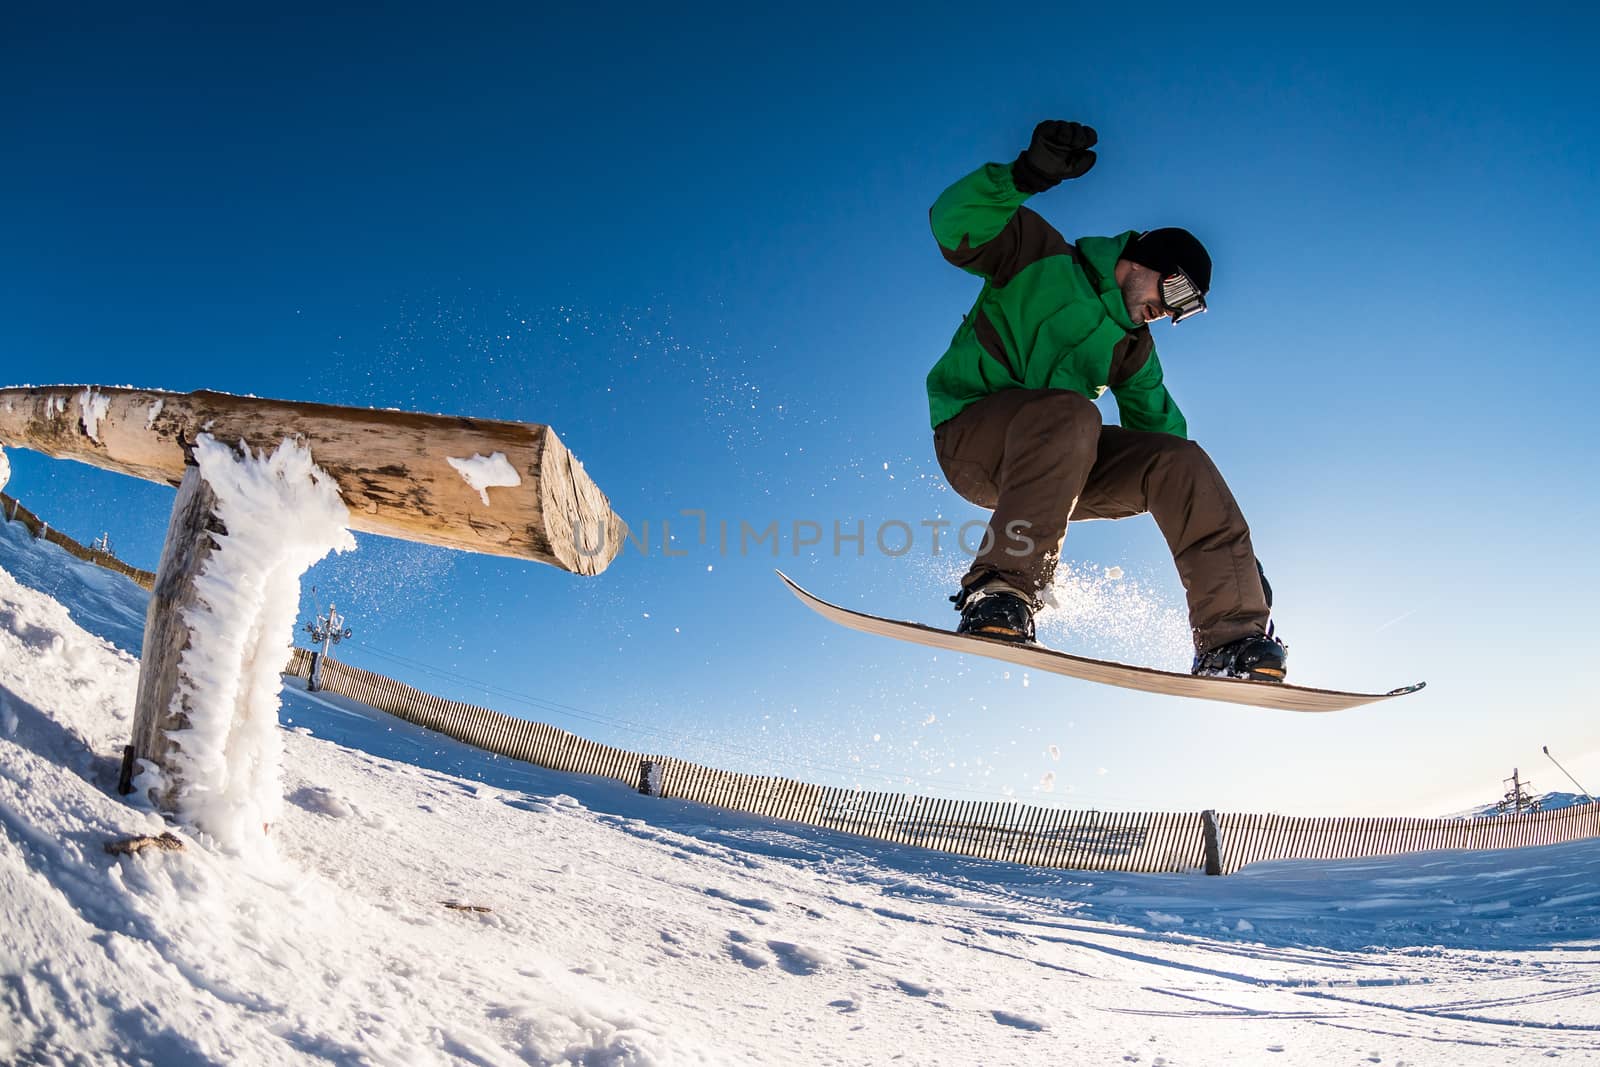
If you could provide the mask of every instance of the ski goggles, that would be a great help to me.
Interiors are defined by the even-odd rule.
[[[1163,305],[1171,315],[1174,324],[1207,310],[1204,294],[1181,269],[1160,278],[1160,295]]]

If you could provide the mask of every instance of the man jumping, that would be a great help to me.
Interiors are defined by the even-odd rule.
[[[1270,635],[1270,589],[1255,557],[1247,524],[1224,480],[1206,453],[1187,437],[1186,422],[1168,393],[1147,323],[1163,317],[1177,323],[1205,310],[1213,264],[1203,245],[1185,229],[1169,228],[1069,241],[1022,203],[1031,196],[1086,173],[1095,164],[1096,131],[1079,123],[1050,120],[1037,125],[1030,144],[1011,164],[989,163],[946,188],[930,210],[931,227],[946,259],[985,280],[977,301],[927,378],[936,453],[949,484],[968,501],[993,511],[981,550],[953,599],[962,616],[958,631],[1027,643],[1035,638],[1033,617],[1053,576],[1069,520],[1123,518],[1149,511],[1167,541],[1186,592],[1195,645],[1193,672],[1282,682],[1286,669],[1286,647]],[[1123,425],[1103,425],[1094,400],[1110,388]]]

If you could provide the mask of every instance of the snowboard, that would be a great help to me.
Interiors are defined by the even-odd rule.
[[[961,634],[913,622],[888,619],[842,607],[815,597],[779,570],[778,574],[800,601],[827,620],[863,632],[956,652],[978,655],[1031,669],[1133,690],[1298,712],[1332,712],[1419,692],[1426,684],[1421,682],[1382,693],[1353,693],[1278,683],[1216,677],[1202,677],[1078,656],[1037,645],[1019,644],[982,636]]]

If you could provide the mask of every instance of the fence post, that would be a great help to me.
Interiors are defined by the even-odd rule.
[[[1201,819],[1204,838],[1205,856],[1205,874],[1213,876],[1223,875],[1223,849],[1219,822],[1216,811],[1208,809],[1201,812]]]
[[[639,769],[639,779],[638,792],[644,795],[654,797],[662,796],[661,783],[661,763],[656,760],[645,758],[640,760]]]
[[[310,654],[311,660],[307,689],[310,692],[318,692],[322,687],[322,654],[314,649]]]

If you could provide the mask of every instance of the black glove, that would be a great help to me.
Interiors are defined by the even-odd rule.
[[[1047,120],[1036,125],[1029,147],[1018,156],[1012,167],[1014,183],[1019,192],[1031,194],[1044,191],[1064,180],[1082,176],[1095,164],[1096,154],[1091,148],[1097,143],[1097,134],[1093,127],[1069,121]]]

